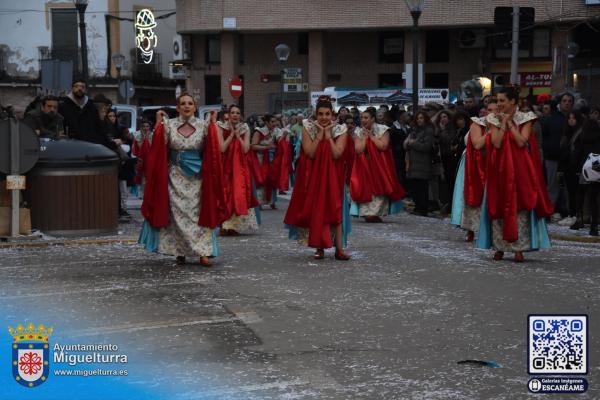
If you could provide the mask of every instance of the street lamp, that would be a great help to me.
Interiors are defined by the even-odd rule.
[[[125,60],[125,56],[119,53],[118,53],[116,54],[115,54],[111,57],[114,65],[117,71],[117,77],[119,90],[116,92],[120,93],[121,76],[121,72]]]
[[[281,113],[283,116],[284,106],[284,76],[285,72],[283,67],[286,61],[288,60],[291,50],[289,46],[285,44],[278,44],[275,48],[276,57],[281,65]]]
[[[78,11],[79,15],[79,25],[80,33],[81,49],[82,67],[82,71],[83,77],[87,82],[88,76],[88,68],[87,47],[85,17],[85,12],[88,4],[88,0],[73,0],[75,6]]]
[[[413,19],[412,36],[413,57],[412,58],[412,89],[413,115],[415,114],[418,108],[419,88],[418,82],[419,66],[419,47],[418,26],[418,22],[424,8],[425,0],[404,0],[407,6]]]

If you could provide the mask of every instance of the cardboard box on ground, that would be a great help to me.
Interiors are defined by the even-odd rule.
[[[6,181],[0,181],[0,236],[5,236],[10,235],[11,207],[11,192],[6,189]],[[27,235],[31,234],[31,221],[30,210],[26,208],[20,208],[20,225],[19,230],[21,234]]]

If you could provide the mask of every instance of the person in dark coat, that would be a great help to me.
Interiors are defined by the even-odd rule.
[[[59,108],[59,113],[64,117],[65,132],[69,138],[100,144],[104,145],[110,149],[115,150],[116,146],[107,136],[106,132],[103,128],[103,124],[100,118],[98,110],[92,101],[86,94],[86,82],[82,80],[78,79],[73,82],[71,91]]]
[[[58,98],[54,96],[46,96],[41,100],[41,104],[39,108],[35,108],[26,113],[23,122],[34,130],[38,136],[45,138],[56,138],[64,136],[63,121],[63,117],[58,112]]]
[[[589,234],[592,236],[598,236],[598,216],[599,212],[598,207],[600,203],[600,182],[589,182],[584,179],[581,174],[582,168],[590,153],[600,154],[600,121],[592,117],[584,122],[581,130],[580,137],[573,142],[573,151],[571,155],[573,165],[572,168],[578,171],[578,185],[576,199],[576,221],[570,228],[576,230],[583,228],[583,212],[585,203],[586,195],[589,197],[591,224]]]
[[[406,172],[404,142],[408,136],[411,130],[409,125],[410,117],[406,111],[395,107],[391,110],[395,115],[395,120],[390,128],[390,141],[398,179],[402,185],[406,187]]]
[[[407,178],[411,180],[412,197],[415,203],[415,214],[423,216],[427,216],[429,201],[429,181],[432,176],[432,158],[434,147],[434,127],[430,121],[428,114],[423,111],[419,111],[415,116],[414,122],[415,129],[405,141],[404,146],[407,152]]]

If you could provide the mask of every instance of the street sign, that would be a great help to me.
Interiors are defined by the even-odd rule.
[[[19,153],[18,160],[18,171],[11,171],[11,119],[0,121],[0,172],[7,174],[23,174],[29,171],[35,164],[38,160],[40,151],[40,144],[37,136],[33,130],[28,126],[22,123],[18,122],[18,139],[19,145],[18,149]]]
[[[419,105],[424,105],[430,102],[442,104],[445,104],[449,102],[449,88],[437,89],[431,89],[425,88],[423,89],[419,89],[418,96],[419,101]]]
[[[284,68],[283,71],[283,83],[286,84],[301,84],[303,83],[302,74],[302,69],[300,68]]]
[[[124,80],[126,81],[122,81],[119,85],[119,92],[122,97],[126,99],[129,99],[133,97],[135,93],[135,87],[132,81],[130,80]]]
[[[242,80],[236,77],[230,81],[229,88],[229,89],[231,96],[237,99],[242,96],[243,92],[243,87]]]

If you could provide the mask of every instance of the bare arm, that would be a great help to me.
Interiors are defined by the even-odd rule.
[[[370,136],[370,138],[373,142],[378,150],[383,151],[387,150],[387,149],[389,145],[390,138],[389,137],[389,131],[386,131],[381,137],[377,137],[373,135]]]
[[[486,142],[484,133],[481,126],[475,123],[472,123],[468,135],[471,142],[474,148],[479,150],[484,147]]]
[[[261,135],[259,131],[255,131],[253,135],[252,140],[251,148],[256,151],[260,151],[265,150],[270,148],[270,146],[266,146],[262,145],[259,144],[260,140],[260,135]]]
[[[302,141],[301,143],[303,152],[310,158],[313,159],[315,158],[316,150],[319,142],[322,138],[322,133],[320,139],[317,135],[317,140],[313,141],[311,137],[304,127],[302,130]]]
[[[358,137],[357,135],[354,139],[355,150],[356,154],[361,154],[364,152],[366,145],[366,139],[364,136]]]
[[[233,135],[234,134],[230,134],[227,139],[224,139],[223,129],[219,126],[217,124],[217,129],[220,147],[221,153],[223,153],[227,151],[228,147],[231,142]]]
[[[519,147],[523,147],[527,145],[532,129],[532,122],[528,122],[524,124],[521,130],[515,125],[511,121],[511,132],[515,141]]]
[[[336,160],[340,158],[344,153],[347,142],[348,135],[345,133],[335,138],[337,139],[329,138],[329,141],[331,145],[333,159]]]
[[[503,138],[505,133],[501,128],[494,126],[493,125],[491,132],[491,141],[495,148],[499,148],[501,147]]]

